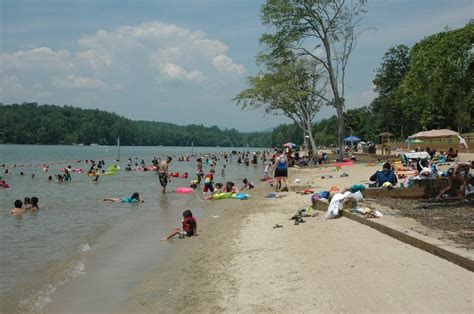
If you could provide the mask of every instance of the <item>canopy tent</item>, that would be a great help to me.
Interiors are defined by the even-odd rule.
[[[459,136],[459,133],[448,129],[433,129],[435,130],[423,131],[419,132],[408,137],[408,149],[410,149],[410,143],[420,139],[431,139],[448,138],[448,146],[451,146],[451,137],[454,136]]]
[[[344,142],[360,142],[361,140],[361,139],[355,136],[348,136],[350,137],[346,137],[344,140]]]
[[[440,129],[438,130],[432,130],[419,132],[408,137],[408,139],[424,139],[443,138],[448,138],[452,136],[458,136],[459,134],[460,133],[447,129]]]

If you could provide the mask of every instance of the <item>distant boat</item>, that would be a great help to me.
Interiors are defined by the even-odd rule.
[[[99,146],[97,143],[92,143],[89,145],[95,147]]]
[[[82,143],[78,144],[78,146],[85,146],[83,145],[85,144]]]

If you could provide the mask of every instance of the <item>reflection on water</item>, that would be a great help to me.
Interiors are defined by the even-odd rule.
[[[168,193],[162,194],[157,175],[153,172],[120,172],[113,176],[102,176],[97,184],[92,182],[93,178],[83,174],[72,173],[72,182],[59,183],[48,180],[48,176],[60,173],[59,169],[71,164],[75,168],[88,169],[84,159],[106,159],[107,155],[103,147],[13,145],[0,145],[0,164],[17,164],[17,168],[9,168],[12,174],[5,179],[12,188],[0,191],[0,313],[18,312],[20,302],[22,310],[31,311],[49,302],[49,294],[67,281],[84,273],[84,257],[90,247],[94,247],[97,241],[107,235],[109,245],[121,247],[119,242],[133,241],[139,229],[147,230],[147,224],[152,224],[157,239],[168,232],[179,223],[183,209],[191,209],[199,216],[202,203],[199,194],[181,195],[173,192],[178,186],[189,186],[189,181],[193,179],[196,168],[196,162],[177,162],[175,157],[170,166],[170,172],[189,172],[189,180],[173,178],[169,184]],[[138,156],[137,163],[143,159],[149,164],[154,156],[167,155],[178,156],[190,153],[190,148],[144,147],[121,147],[121,153],[125,158]],[[254,181],[262,172],[261,167],[238,166],[235,161],[228,164],[225,178],[221,176],[220,171],[216,171],[215,182],[232,180],[239,186],[244,176]],[[24,216],[13,217],[8,213],[16,199],[22,199],[26,196],[35,196],[39,198],[40,211],[36,213],[27,212]],[[103,202],[102,198],[129,196],[136,191],[146,200],[141,205]],[[193,148],[196,153],[226,151],[222,148]],[[116,148],[109,147],[106,165],[110,165]],[[48,163],[51,169],[48,173],[42,172],[42,163]],[[122,161],[119,166],[124,169],[127,163]],[[204,171],[209,170],[209,166],[204,164]],[[215,169],[223,165],[221,160]],[[33,172],[36,178],[31,178]]]

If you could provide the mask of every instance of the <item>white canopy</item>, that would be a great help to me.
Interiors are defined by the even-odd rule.
[[[460,133],[447,129],[438,129],[440,130],[435,130],[425,131],[419,132],[408,137],[410,139],[435,138],[442,138],[454,136],[458,136],[459,134]]]

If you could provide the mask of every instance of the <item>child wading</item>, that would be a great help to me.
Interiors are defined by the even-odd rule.
[[[212,168],[209,173],[204,177],[204,187],[203,191],[204,193],[204,197],[206,197],[208,190],[212,193],[211,194],[214,192],[213,181],[213,176],[215,172]]]

